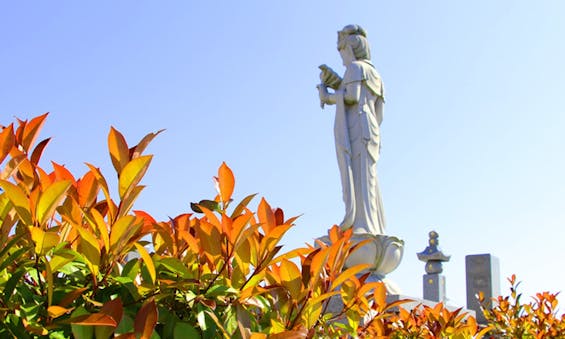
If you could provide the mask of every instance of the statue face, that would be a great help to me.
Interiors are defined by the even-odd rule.
[[[341,58],[342,58],[343,64],[345,66],[356,60],[352,49],[351,46],[350,46],[346,44],[345,47],[339,50]]]

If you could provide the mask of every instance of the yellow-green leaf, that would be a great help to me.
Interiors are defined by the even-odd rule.
[[[21,220],[27,225],[32,225],[32,221],[31,214],[29,208],[29,204],[27,196],[21,188],[5,180],[0,180],[0,186],[4,191],[6,195],[10,201],[14,206],[16,212]]]
[[[136,185],[140,182],[148,167],[152,159],[152,155],[147,155],[134,159],[125,165],[120,175],[119,182],[119,195],[122,200],[131,190]]]
[[[289,291],[293,299],[298,299],[301,293],[302,289],[301,273],[297,266],[292,262],[288,260],[284,259],[281,261],[280,272],[280,278],[282,283]]]
[[[40,225],[45,225],[52,216],[56,208],[61,202],[65,198],[65,194],[68,189],[72,183],[71,181],[61,181],[53,184],[48,187],[40,196],[36,209],[36,217]]]
[[[152,280],[152,283],[155,283],[156,277],[156,271],[154,263],[151,257],[147,251],[143,246],[138,243],[134,243],[134,244],[145,264],[148,270],[150,276]]]
[[[113,226],[110,235],[110,247],[114,250],[116,246],[122,238],[128,231],[134,222],[135,221],[135,217],[131,215],[126,215],[117,220]]]
[[[110,243],[108,231],[108,228],[105,221],[103,217],[96,209],[92,209],[91,212],[98,231],[106,249],[106,251],[109,251],[110,247]]]
[[[98,241],[94,235],[87,229],[81,227],[77,227],[78,232],[79,230],[80,238],[79,247],[80,251],[83,255],[90,265],[91,270],[94,276],[98,273],[98,268],[100,261],[100,255],[101,255],[99,246]]]
[[[54,272],[55,272],[76,258],[75,254],[67,250],[56,250],[55,252],[49,261],[50,267],[53,273]]]
[[[54,288],[54,284],[53,273],[49,264],[49,262],[46,262],[45,269],[46,267],[46,279],[48,302],[48,306],[52,306]]]
[[[44,231],[38,227],[28,226],[28,228],[31,234],[32,240],[35,244],[35,252],[40,255],[43,255],[57,245],[60,241],[59,235],[54,232],[48,232]]]

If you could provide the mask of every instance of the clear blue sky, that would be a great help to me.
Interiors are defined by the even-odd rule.
[[[390,276],[408,295],[421,296],[421,277],[425,270],[415,255],[427,245],[427,232],[438,230],[442,249],[453,257],[445,267],[449,298],[456,304],[465,305],[464,256],[488,252],[500,257],[502,279],[516,272],[526,294],[544,290],[559,291],[565,288],[565,271],[562,264],[565,220],[565,116],[564,112],[565,72],[565,1],[374,1],[354,2],[332,1],[122,1],[8,1],[0,3],[0,123],[51,112],[43,134],[54,137],[43,159],[63,163],[78,175],[86,171],[85,160],[101,167],[108,176],[113,176],[105,141],[110,126],[116,126],[132,144],[149,132],[166,128],[148,150],[156,155],[144,183],[148,186],[137,205],[161,219],[187,211],[189,202],[214,197],[212,178],[221,162],[225,160],[237,175],[236,199],[256,191],[290,215],[304,214],[284,241],[291,249],[324,234],[326,229],[343,218],[341,190],[333,143],[333,108],[321,110],[317,99],[318,65],[325,63],[343,72],[336,48],[336,31],[353,22],[367,29],[374,62],[383,77],[387,95],[379,173],[389,232],[406,240],[404,263]]]

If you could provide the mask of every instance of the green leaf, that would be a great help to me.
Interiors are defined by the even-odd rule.
[[[23,233],[17,234],[0,250],[0,260],[10,249],[16,243],[23,237],[25,233],[21,232]],[[2,271],[1,268],[0,271]]]
[[[71,251],[64,249],[60,249],[55,252],[49,262],[51,269],[54,273],[58,271],[61,268],[68,263],[72,261],[76,258],[76,254],[72,251]]]
[[[190,278],[190,273],[187,268],[179,259],[175,258],[163,258],[158,261],[159,265],[161,265],[165,267],[165,268],[173,273],[177,274],[184,278]]]
[[[203,213],[203,210],[199,207],[203,207],[211,211],[219,211],[220,207],[219,203],[213,200],[209,200],[203,199],[205,200],[201,200],[198,204],[194,203],[190,203],[190,206],[193,211],[197,213]]]
[[[239,291],[231,287],[223,285],[214,285],[206,292],[205,296],[208,297],[214,297],[222,295],[237,295]]]
[[[65,195],[72,183],[71,181],[60,181],[62,182],[57,182],[49,186],[41,195],[38,201],[36,209],[36,217],[40,225],[45,225],[52,216],[56,208],[61,202],[65,197]]]
[[[8,256],[5,260],[3,258],[0,262],[0,272],[4,270],[7,267],[12,264],[17,263],[18,259],[26,252],[30,249],[27,249],[29,248],[23,247],[16,250],[10,254]],[[4,250],[1,256],[0,254],[0,258],[2,258],[5,253],[4,254]],[[10,247],[12,246],[11,244]]]
[[[71,327],[74,338],[79,339],[92,339],[94,334],[94,330],[93,326],[86,326],[74,324],[71,324]],[[72,318],[87,315],[89,315],[89,313],[83,306],[79,306],[71,315]]]
[[[183,322],[176,322],[175,327],[174,325],[173,338],[175,339],[196,338],[200,337],[200,333],[189,323]]]
[[[23,276],[26,272],[25,267],[19,267],[12,275],[8,280],[4,286],[3,297],[4,302],[6,305],[9,301],[12,295],[15,288],[20,281]]]
[[[197,321],[202,331],[206,331],[208,327],[206,321],[206,314],[204,310],[199,307],[199,310],[197,314]]]

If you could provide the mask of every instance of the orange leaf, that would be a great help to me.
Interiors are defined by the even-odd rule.
[[[358,273],[364,270],[370,266],[369,264],[360,264],[349,268],[343,272],[332,282],[331,286],[331,290],[332,290],[338,286],[346,280]]]
[[[265,234],[268,234],[276,225],[276,221],[275,216],[271,208],[267,202],[263,197],[258,206],[257,210],[257,214],[260,222]]]
[[[9,153],[14,145],[15,141],[15,137],[14,133],[13,124],[11,124],[8,126],[3,128],[1,132],[0,133],[0,163],[2,163],[5,158]]]
[[[312,288],[314,287],[320,277],[321,272],[326,265],[329,255],[329,248],[323,248],[313,256],[310,269],[311,273],[310,283],[309,287]]]
[[[272,229],[271,229],[261,242],[261,246],[260,249],[261,253],[268,252],[272,251],[279,242],[284,235],[292,225],[283,224],[283,225],[276,226]]]
[[[4,179],[3,180],[7,179],[14,174],[14,173],[24,161],[28,161],[25,154],[24,154],[20,152],[14,156],[15,155],[12,155],[10,160],[4,165],[4,167],[0,173],[0,179]]]
[[[70,171],[63,166],[58,164],[52,161],[52,165],[54,170],[52,174],[54,180],[69,180],[73,182],[75,182],[76,181],[74,177]]]
[[[134,159],[140,156],[145,149],[152,140],[159,134],[165,130],[163,128],[155,133],[150,133],[145,136],[137,145],[133,147],[133,151],[131,155],[131,159]]]
[[[129,149],[126,141],[122,134],[113,127],[111,127],[108,137],[108,145],[112,163],[119,177],[125,165],[129,162]]]
[[[252,215],[251,213],[245,213],[235,218],[232,225],[232,243],[237,243],[239,240],[241,235],[245,229],[251,219]]]
[[[219,194],[220,194],[221,201],[225,204],[230,201],[234,188],[235,183],[235,179],[233,173],[229,167],[223,162],[218,171]]]
[[[72,309],[67,309],[63,307],[59,306],[49,306],[47,310],[50,317],[55,318],[59,317],[66,313],[70,311]]]
[[[109,232],[108,227],[103,217],[97,210],[93,208],[91,211],[92,216],[93,220],[93,228],[97,230],[99,235],[103,242],[105,248],[107,253],[110,249],[110,245]]]
[[[149,214],[143,211],[139,210],[133,210],[134,213],[137,217],[142,218],[143,222],[141,233],[144,234],[148,233],[154,230],[154,227],[157,223],[155,219]]]
[[[17,171],[18,176],[15,178],[17,182],[22,182],[26,184],[26,186],[32,186],[32,184],[36,182],[36,175],[35,171],[36,167],[27,159],[26,155],[16,148],[13,148],[11,152],[12,160],[17,159],[14,164],[10,164],[12,161],[9,162],[9,168],[2,171],[8,171],[12,172]],[[7,177],[3,175],[4,178],[8,178]]]
[[[78,202],[81,207],[85,207],[90,205],[94,202],[97,197],[100,187],[93,173],[89,170],[82,178],[78,180],[77,184],[78,198]]]
[[[116,208],[111,198],[107,182],[105,178],[102,174],[99,168],[97,168],[90,164],[86,163],[92,173],[95,177],[103,192],[107,203],[109,216],[109,223],[113,223],[116,216]]]
[[[134,324],[134,329],[136,337],[143,339],[149,339],[152,334],[158,319],[158,313],[156,305],[154,300],[155,299],[151,298],[144,303],[139,311],[136,316]]]
[[[21,145],[26,152],[29,152],[31,146],[34,142],[38,136],[41,129],[45,121],[45,119],[49,113],[44,114],[39,116],[32,119],[32,120],[25,124],[23,131],[22,139],[21,141]]]
[[[220,220],[217,217],[212,211],[203,206],[199,205],[199,206],[204,214],[205,214],[207,222],[214,226],[218,231],[221,231],[222,229]]]
[[[308,331],[305,329],[302,329],[298,330],[286,331],[279,333],[273,334],[269,336],[269,339],[300,339],[307,338]]]
[[[381,282],[379,282],[376,286],[374,292],[374,300],[375,302],[378,306],[378,310],[380,311],[385,309],[386,305],[386,289],[385,285]]]

